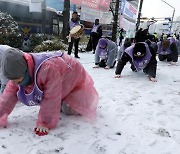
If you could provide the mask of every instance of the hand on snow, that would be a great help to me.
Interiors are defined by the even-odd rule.
[[[94,68],[99,68],[99,65],[95,65],[95,66],[92,67]]]
[[[67,38],[65,39],[69,39],[69,35],[65,37]]]
[[[8,120],[8,114],[4,114],[0,119],[0,126],[4,127],[5,128],[6,128],[8,123],[7,118]]]
[[[176,65],[176,62],[170,62],[171,65]]]
[[[157,82],[157,80],[155,78],[151,77],[149,77],[149,80],[153,82]]]
[[[118,74],[113,77],[115,78],[120,78],[121,76],[122,75]]]
[[[111,67],[107,66],[103,69],[111,69],[109,68]]]
[[[38,136],[43,136],[48,134],[49,130],[49,128],[41,126],[39,126],[35,128],[34,131]]]

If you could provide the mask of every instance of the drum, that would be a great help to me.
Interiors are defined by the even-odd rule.
[[[70,36],[76,39],[80,38],[80,36],[81,38],[84,32],[84,26],[83,25],[79,25],[74,27],[73,27],[70,32]]]

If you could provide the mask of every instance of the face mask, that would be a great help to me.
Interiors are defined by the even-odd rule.
[[[19,84],[21,86],[29,86],[27,85],[31,84],[32,80],[31,82],[31,76],[30,78],[29,71],[27,69],[25,75],[23,79]]]

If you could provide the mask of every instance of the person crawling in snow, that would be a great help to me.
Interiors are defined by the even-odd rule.
[[[175,65],[176,65],[176,64],[178,61],[178,49],[176,44],[176,40],[172,37],[167,38],[166,34],[163,38],[163,40],[157,43],[158,48],[157,53],[158,51],[158,57],[160,61],[165,61],[168,60],[166,61],[171,63],[169,64]]]
[[[127,48],[123,54],[121,58],[118,62],[115,73],[115,78],[119,78],[121,77],[121,73],[123,69],[127,62],[130,62],[132,71],[137,72],[141,70],[143,70],[144,73],[147,74],[150,81],[154,82],[158,81],[155,79],[156,75],[157,64],[156,55],[156,54],[153,48],[146,43],[145,44],[145,39],[143,39],[141,38],[146,38],[144,35],[145,33],[146,31],[141,34],[140,32],[140,35],[143,35],[142,37],[138,36],[137,38],[140,38],[140,40],[137,39],[135,44]],[[139,33],[137,34],[139,35]]]
[[[11,48],[3,53],[1,65],[4,76],[10,80],[7,85],[3,93],[0,97],[0,125],[6,127],[9,114],[10,114],[15,106],[15,104],[19,101],[28,106],[41,106],[39,111],[35,129],[34,130],[36,134],[40,136],[47,135],[50,129],[55,128],[57,125],[61,111],[69,115],[79,115],[84,116],[90,118],[95,118],[98,101],[98,94],[93,84],[94,84],[92,79],[79,62],[74,58],[60,51],[55,52],[41,53],[25,53],[15,48]]]
[[[98,44],[96,48],[95,55],[95,66],[93,66],[93,68],[97,68],[102,67],[106,69],[109,69],[114,67],[116,62],[117,52],[118,52],[118,48],[115,42],[114,42],[110,40],[105,38],[101,38],[100,40],[99,38]]]
[[[12,48],[10,46],[6,45],[0,45],[0,86],[1,84],[0,89],[0,94],[2,94],[5,88],[7,83],[8,83],[9,80],[3,75],[1,68],[1,63],[2,55],[7,49]]]

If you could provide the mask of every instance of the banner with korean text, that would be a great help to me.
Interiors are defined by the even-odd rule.
[[[120,11],[122,15],[125,15],[130,18],[136,20],[137,13],[137,9],[128,2],[126,0],[122,0],[122,2],[121,6]]]
[[[93,9],[87,7],[83,7],[82,5],[81,10],[81,12],[80,19],[86,21],[93,22],[96,20],[94,19],[99,19],[101,24],[110,24],[112,20],[113,17],[112,16],[111,12],[104,12]]]
[[[85,6],[92,9],[104,11],[109,11],[110,1],[111,0],[70,0],[71,3],[78,5]]]
[[[120,28],[123,28],[126,32],[126,37],[131,38],[135,37],[135,30],[136,24],[132,22],[129,21],[122,16],[121,15],[119,24]]]

